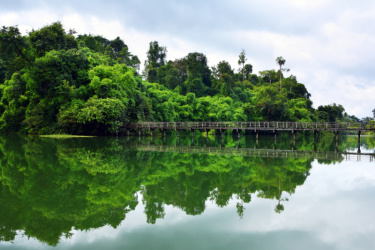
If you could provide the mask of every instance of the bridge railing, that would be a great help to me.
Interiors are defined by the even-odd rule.
[[[346,130],[344,129],[353,130],[375,130],[375,123],[349,122],[336,122],[332,123],[310,122],[279,122],[275,121],[267,122],[225,122],[133,122],[125,124],[125,127],[132,128],[166,129],[235,129],[245,129],[286,130]]]

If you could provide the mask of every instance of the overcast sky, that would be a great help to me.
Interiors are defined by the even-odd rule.
[[[144,62],[150,41],[157,41],[168,50],[167,59],[172,60],[186,56],[189,52],[200,52],[206,54],[210,67],[225,59],[237,70],[238,54],[245,48],[248,63],[253,65],[254,73],[269,69],[277,69],[276,57],[283,56],[286,60],[285,67],[290,68],[289,74],[295,75],[298,81],[305,84],[312,97],[315,107],[335,103],[342,104],[348,113],[360,117],[371,116],[375,105],[375,1],[367,0],[356,1],[336,0],[256,0],[206,1],[200,0],[178,1],[166,0],[162,1],[142,0],[90,0],[61,1],[49,0],[0,0],[0,26],[16,25],[24,32],[37,29],[56,21],[61,21],[66,30],[74,29],[80,34],[88,33],[103,36],[109,39],[121,37],[129,47],[130,51],[135,54]]]

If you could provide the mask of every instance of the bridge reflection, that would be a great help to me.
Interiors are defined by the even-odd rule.
[[[187,153],[191,154],[234,155],[238,155],[246,157],[258,157],[281,158],[292,158],[315,159],[320,160],[343,161],[363,161],[370,162],[374,161],[375,153],[359,153],[351,152],[329,151],[305,151],[290,149],[292,150],[278,149],[268,149],[246,148],[215,147],[202,147],[192,146],[170,145],[158,145],[132,144],[128,145],[128,149],[140,151],[159,152]]]

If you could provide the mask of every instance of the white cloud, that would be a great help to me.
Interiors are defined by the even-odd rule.
[[[289,0],[288,2],[293,5],[299,8],[304,9],[320,8],[323,7],[328,4],[328,1],[324,0],[317,0],[313,1],[305,0]]]
[[[34,28],[35,29],[40,28],[53,22],[59,20],[58,15],[52,12],[48,9],[39,9],[41,10],[23,11],[19,12],[15,12],[1,13],[0,18],[0,22],[2,26],[11,26],[18,25],[19,29],[23,32],[30,31]]]

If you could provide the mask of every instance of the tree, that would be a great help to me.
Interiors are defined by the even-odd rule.
[[[234,74],[233,70],[228,62],[224,61],[220,61],[217,66],[217,70],[218,70],[219,77],[224,74],[226,74],[230,76],[234,76]]]
[[[250,75],[253,71],[253,66],[250,64],[246,64],[244,67],[244,78],[249,81],[250,77]]]
[[[77,39],[79,42],[80,46],[87,47],[91,50],[96,51],[94,52],[99,52],[99,51],[103,52],[102,48],[99,47],[98,43],[94,37],[90,35],[79,35]]]
[[[96,52],[104,53],[107,46],[111,44],[111,41],[101,36],[95,36],[89,35],[83,34],[85,35],[79,35],[77,36],[77,40],[80,45],[80,47],[87,47],[91,50],[95,51]]]
[[[373,112],[373,115],[375,119],[375,109],[371,112]]]
[[[125,45],[119,53],[119,57],[120,56],[119,60],[125,63],[126,65],[136,69],[138,72],[140,65],[140,61],[138,57],[129,52],[127,45],[126,47]]]
[[[283,64],[284,65],[286,61],[283,57],[279,56],[281,57],[277,57],[275,61],[277,62],[280,67],[279,73],[280,79],[280,94],[282,90],[282,71],[290,72],[288,71],[290,70],[286,68],[282,68]]]
[[[319,106],[317,110],[319,112],[318,114],[319,116],[319,113],[323,112],[324,116],[321,115],[322,119],[323,117],[325,121],[332,122],[340,121],[342,120],[344,116],[343,114],[345,110],[343,106],[339,104],[340,105],[336,105],[336,103],[335,103],[331,105]]]
[[[188,77],[187,64],[185,58],[180,58],[182,59],[175,59],[172,64],[175,69],[177,69],[178,72],[180,77],[181,77],[183,83],[187,78]]]
[[[195,89],[200,91],[199,93],[193,92],[199,96],[203,96],[207,90],[211,87],[211,79],[210,77],[211,73],[209,68],[207,65],[207,59],[205,55],[201,53],[193,52],[195,53],[189,53],[184,59],[186,65],[188,76],[187,80],[185,82],[186,89]],[[193,87],[189,87],[190,83],[194,85]],[[199,86],[199,88],[196,87]]]
[[[160,46],[159,45],[157,41],[152,41],[154,42],[150,42],[149,51],[148,49],[147,55],[147,59],[145,62],[144,78],[145,76],[149,82],[153,82],[158,79],[157,78],[157,68],[166,64],[166,55],[167,51],[166,47]]]
[[[292,86],[291,91],[294,95],[294,98],[301,98],[310,99],[311,95],[307,90],[304,84],[300,83],[296,83],[296,84]]]
[[[212,71],[215,79],[213,85],[216,90],[220,93],[225,96],[228,96],[233,84],[234,84],[234,74],[233,70],[228,62],[224,61],[220,61],[217,66],[212,68]]]
[[[266,121],[283,121],[287,119],[287,103],[285,98],[282,94],[278,93],[276,86],[262,86],[257,88],[257,92],[254,101],[256,112]]]
[[[187,57],[185,57],[186,64],[188,73],[189,76],[200,77],[201,77],[203,82],[206,86],[210,86],[210,70],[208,66],[207,65],[207,58],[204,54],[196,52],[192,53],[189,53]]]
[[[262,80],[269,81],[270,85],[272,84],[272,80],[276,77],[277,73],[275,70],[266,70],[262,71],[259,71],[260,76],[264,79]]]
[[[163,85],[167,87],[169,87],[166,84],[166,78],[168,74],[168,71],[173,67],[171,62],[170,60],[167,64],[162,66],[157,69],[157,81],[158,83]]]
[[[44,56],[46,52],[53,50],[59,50],[66,49],[77,48],[77,43],[71,41],[68,44],[67,37],[70,41],[73,35],[67,35],[61,23],[56,21],[54,24],[48,25],[44,27],[39,30],[35,31],[34,30],[29,33],[29,38],[32,45],[35,49],[38,57]]]
[[[11,27],[13,26],[7,27],[3,26],[0,31],[0,68],[3,68],[1,74],[3,75],[0,79],[10,79],[13,73],[23,68],[26,64],[31,62],[31,58],[27,55],[27,50],[29,47],[28,43],[26,42],[26,38],[22,36],[17,26]]]
[[[120,53],[124,48],[128,49],[128,47],[123,41],[121,38],[117,37],[117,38],[112,41],[111,41],[110,45],[113,49],[117,59],[118,56],[119,58]]]
[[[240,65],[242,64],[243,80],[244,83],[245,74],[244,72],[245,68],[244,65],[246,60],[247,60],[246,58],[245,51],[243,48],[239,56],[238,64]]]
[[[111,45],[108,45],[105,49],[105,50],[104,54],[108,56],[114,60],[118,59],[117,58],[113,48],[112,49]]]

